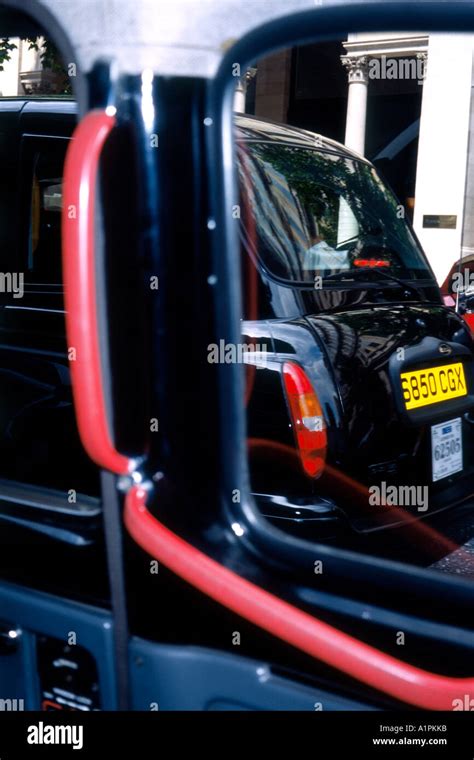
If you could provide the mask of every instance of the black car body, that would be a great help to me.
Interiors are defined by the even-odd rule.
[[[97,583],[88,584],[82,571],[83,564],[72,562],[65,573],[59,571],[64,556],[81,548],[94,569],[105,567],[96,540],[100,517],[100,494],[99,471],[86,455],[79,439],[72,401],[68,351],[65,333],[61,257],[60,216],[64,158],[76,120],[74,103],[61,99],[39,99],[32,101],[17,98],[3,100],[0,106],[1,132],[0,159],[2,163],[1,203],[2,269],[6,280],[1,295],[0,391],[2,400],[2,412],[0,437],[2,493],[2,549],[5,560],[4,578],[35,578],[35,568],[41,563],[40,584],[47,578],[52,587],[67,589],[69,596],[81,588],[92,598],[104,598],[107,588],[101,581],[102,573],[97,574]],[[26,536],[30,546],[21,563],[17,561],[18,547]],[[4,273],[12,276],[12,284],[22,285],[13,291]]]
[[[402,208],[368,161],[337,143],[302,130],[241,117],[236,122],[242,201],[242,244],[244,255],[245,309],[244,342],[261,349],[246,361],[264,365],[254,374],[248,374],[248,430],[255,464],[253,484],[265,514],[299,533],[319,537],[349,528],[366,531],[429,515],[472,498],[473,394],[473,342],[468,328],[453,310],[443,305],[433,273]],[[264,437],[293,448],[299,432],[294,418],[289,429],[283,369],[285,362],[294,362],[303,369],[320,400],[327,435],[325,463],[314,477],[301,466],[299,482],[292,461],[261,443]],[[434,389],[432,369],[462,365],[465,373],[458,383],[452,370],[453,397],[424,403],[427,377]],[[315,226],[319,227],[319,242],[313,252],[319,259],[308,264],[308,251]],[[451,441],[449,426],[456,426],[456,443],[438,447],[444,430]],[[443,467],[444,450],[452,446],[457,463]],[[413,496],[425,489],[423,502],[404,498],[410,488]],[[378,488],[383,501],[375,499]]]

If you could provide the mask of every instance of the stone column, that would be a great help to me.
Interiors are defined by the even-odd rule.
[[[470,196],[469,178],[466,185],[466,175],[470,158],[469,140],[471,113],[473,58],[474,45],[472,35],[454,33],[440,35],[436,34],[430,35],[428,53],[429,60],[424,81],[420,122],[415,194],[414,228],[433,269],[439,284],[443,283],[452,265],[461,258],[463,242],[462,232],[464,215],[471,214],[471,208],[466,203]],[[433,225],[427,217],[456,217],[449,225],[447,220],[438,220],[441,226]]]
[[[367,104],[368,84],[368,68],[369,58],[366,56],[341,56],[341,60],[348,72],[348,80],[349,84],[345,139],[345,145],[349,148],[363,155],[365,150],[365,137]]]
[[[238,80],[234,95],[234,112],[239,113],[245,113],[246,97],[247,84],[244,77]]]
[[[246,110],[246,94],[248,85],[250,81],[256,74],[256,68],[250,68],[238,81],[235,91],[234,98],[234,112],[244,114]]]

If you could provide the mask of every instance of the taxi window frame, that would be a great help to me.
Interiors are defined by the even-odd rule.
[[[353,32],[389,32],[412,31],[474,33],[474,6],[461,2],[442,4],[428,0],[415,4],[405,0],[395,3],[376,0],[365,4],[346,3],[335,6],[319,7],[279,18],[251,31],[229,48],[223,57],[215,77],[209,81],[204,122],[210,206],[209,211],[213,231],[209,238],[214,276],[219,285],[214,291],[214,318],[219,337],[227,343],[238,344],[240,339],[242,308],[239,231],[231,212],[239,202],[237,174],[235,165],[236,145],[233,118],[233,102],[235,87],[234,66],[239,61],[240,70],[245,71],[261,58],[286,47],[337,39]],[[474,600],[474,583],[463,578],[445,575],[419,567],[296,538],[272,526],[262,517],[250,492],[248,462],[245,453],[246,425],[244,403],[244,370],[238,363],[218,366],[219,423],[222,469],[219,491],[223,494],[239,493],[239,500],[222,498],[223,518],[229,529],[237,530],[246,546],[264,567],[280,566],[292,574],[307,573],[316,556],[324,562],[333,584],[350,584],[351,588],[366,584],[385,593],[387,604],[392,593],[396,596],[402,584],[406,582],[419,599],[439,609],[441,595],[458,609],[468,610]]]

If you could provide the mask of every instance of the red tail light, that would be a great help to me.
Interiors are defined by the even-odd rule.
[[[325,464],[327,445],[327,436],[326,425],[319,399],[308,377],[300,366],[291,362],[286,362],[283,367],[283,379],[297,445],[303,468],[308,475],[315,478],[322,474]]]

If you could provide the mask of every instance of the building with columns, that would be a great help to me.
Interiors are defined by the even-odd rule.
[[[373,161],[392,186],[413,222],[417,234],[440,283],[445,279],[453,263],[463,257],[474,254],[474,138],[474,108],[472,96],[474,35],[409,33],[397,34],[357,33],[339,41],[323,43],[282,51],[256,63],[257,75],[243,83],[238,110],[242,110],[245,99],[247,112],[321,133],[338,140]]]
[[[28,85],[32,78],[32,74],[36,72],[38,79],[42,69],[41,58],[40,60],[41,51],[33,49],[27,41],[19,38],[9,38],[8,42],[15,46],[10,52],[10,59],[3,62],[3,69],[0,73],[0,97],[12,97],[25,95],[28,89]]]

